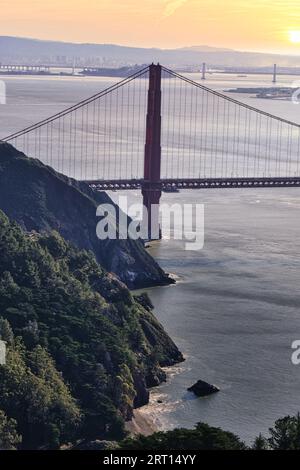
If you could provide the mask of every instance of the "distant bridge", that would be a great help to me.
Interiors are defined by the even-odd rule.
[[[39,73],[43,72],[46,73],[50,73],[50,67],[52,66],[46,65],[32,65],[4,64],[0,64],[0,72],[13,73],[17,72],[18,73],[22,72],[23,73]]]

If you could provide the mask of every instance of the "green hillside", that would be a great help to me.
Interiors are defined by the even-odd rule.
[[[8,426],[17,445],[23,448],[55,448],[82,439],[121,438],[124,434],[124,420],[131,418],[133,408],[148,403],[147,385],[155,385],[165,379],[161,366],[171,365],[183,359],[181,354],[148,308],[145,298],[138,301],[117,278],[100,267],[91,253],[79,250],[67,242],[56,232],[42,235],[25,233],[16,223],[11,223],[4,213],[0,212],[0,339],[7,341],[8,351],[7,365],[0,367],[0,424]]]

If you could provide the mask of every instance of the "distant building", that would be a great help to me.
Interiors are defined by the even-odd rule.
[[[0,365],[5,365],[6,363],[6,344],[5,342],[0,340]]]

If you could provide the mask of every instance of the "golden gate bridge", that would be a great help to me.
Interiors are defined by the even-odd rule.
[[[151,206],[159,203],[162,190],[212,188],[223,188],[300,187],[300,125],[258,109],[205,86],[158,64],[152,64],[131,76],[52,116],[6,137],[1,140],[8,142],[27,155],[38,159],[66,176],[87,182],[94,190],[121,190],[141,188],[144,202],[149,214],[149,231],[151,223]]]

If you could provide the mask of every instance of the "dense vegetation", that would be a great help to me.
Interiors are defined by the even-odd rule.
[[[149,398],[146,386],[158,384],[165,376],[159,365],[170,365],[182,360],[182,356],[152,314],[144,297],[135,299],[125,286],[99,266],[91,253],[80,251],[68,243],[56,232],[42,235],[25,233],[0,211],[0,339],[6,341],[8,350],[7,364],[0,367],[0,436],[4,447],[39,448],[56,448],[79,439],[120,438],[124,437],[124,419],[131,418],[133,407],[145,404]]]
[[[153,450],[157,451],[180,450],[247,450],[251,449],[244,444],[237,435],[222,430],[222,429],[209,426],[203,423],[198,423],[194,430],[182,429],[176,429],[172,431],[164,432],[159,432],[147,437],[141,435],[136,437],[124,439],[121,443],[119,448],[131,450]],[[288,416],[276,421],[274,427],[269,429],[269,437],[265,438],[260,434],[255,440],[251,450],[300,450],[300,414],[294,417]]]
[[[245,450],[246,448],[245,444],[236,436],[230,432],[226,432],[218,428],[208,426],[207,424],[202,423],[198,423],[194,430],[182,429],[177,429],[166,432],[158,432],[148,437],[140,435],[135,438],[129,438],[123,441],[120,445],[121,449],[140,450],[144,449],[160,451],[175,450]]]

